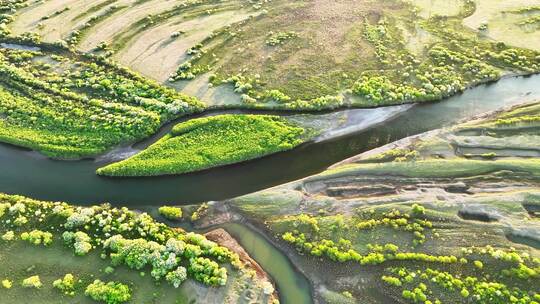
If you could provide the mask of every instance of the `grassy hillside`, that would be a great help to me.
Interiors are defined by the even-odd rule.
[[[208,105],[223,106],[316,110],[348,106],[373,106],[418,101],[433,101],[452,95],[476,84],[499,79],[505,73],[534,73],[540,70],[540,46],[537,42],[537,11],[533,1],[483,1],[461,0],[447,1],[355,0],[325,1],[318,0],[286,1],[203,0],[173,1],[158,0],[70,1],[24,2],[27,6],[15,13],[8,28],[15,34],[34,33],[49,42],[63,41],[81,50],[106,55],[144,74],[199,98]],[[503,27],[511,32],[500,33]]]

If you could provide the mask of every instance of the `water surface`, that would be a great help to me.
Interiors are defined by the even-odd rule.
[[[281,303],[288,304],[308,304],[313,303],[311,298],[310,285],[306,278],[295,269],[290,261],[282,252],[277,249],[267,240],[257,232],[241,224],[235,223],[229,223],[221,226],[236,239],[241,246],[248,252],[251,257],[257,261],[261,266],[272,278],[276,284]]]
[[[243,163],[180,176],[118,179],[95,176],[95,170],[107,163],[105,160],[59,161],[48,159],[33,152],[27,151],[8,145],[0,144],[0,192],[25,195],[38,199],[67,201],[72,203],[87,204],[103,202],[126,205],[160,205],[166,203],[195,203],[203,201],[226,199],[278,185],[324,171],[329,166],[344,159],[405,137],[449,125],[463,119],[502,107],[527,101],[540,100],[540,75],[526,77],[505,78],[496,83],[480,86],[440,102],[417,105],[399,116],[372,127],[337,138],[303,145],[294,150]]]

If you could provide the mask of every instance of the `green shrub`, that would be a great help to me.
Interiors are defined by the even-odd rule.
[[[42,284],[39,276],[37,275],[26,278],[22,282],[22,286],[26,288],[34,288],[38,289],[42,287]]]
[[[85,291],[85,294],[90,297],[94,300],[99,302],[103,302],[107,304],[118,304],[128,302],[131,298],[131,292],[128,286],[124,284],[112,281],[107,283],[103,282],[99,280],[95,280],[92,284],[88,285]]]
[[[74,292],[75,284],[75,279],[73,275],[68,273],[62,279],[58,279],[53,282],[53,287],[61,291],[63,294],[73,296],[75,295],[75,290]]]
[[[161,215],[166,218],[170,220],[178,220],[182,218],[182,209],[179,207],[163,206],[158,209],[158,210]]]

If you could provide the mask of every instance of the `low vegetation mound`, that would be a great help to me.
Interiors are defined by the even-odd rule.
[[[176,125],[170,133],[142,152],[126,160],[98,169],[97,173],[101,175],[114,176],[145,176],[175,174],[197,171],[252,159],[274,153],[291,149],[305,141],[305,130],[282,118],[276,116],[256,115],[221,115],[211,117],[195,119]]]

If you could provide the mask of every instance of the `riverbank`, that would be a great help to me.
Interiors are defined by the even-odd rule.
[[[224,202],[228,207],[246,217],[271,238],[280,238],[292,260],[299,261],[299,267],[309,273],[317,296],[328,301],[328,297],[338,297],[344,290],[365,303],[397,302],[406,303],[401,294],[408,282],[397,276],[401,283],[391,287],[381,280],[381,276],[388,277],[396,274],[398,269],[424,272],[426,267],[459,277],[472,276],[478,280],[514,284],[518,282],[510,277],[497,277],[496,272],[508,266],[497,260],[497,256],[513,253],[534,258],[528,267],[537,268],[539,231],[537,207],[540,203],[538,157],[523,154],[524,150],[538,149],[538,115],[540,108],[538,103],[525,103],[480,115],[454,126],[417,135],[346,160],[317,175]],[[466,266],[470,257],[462,252],[474,252],[473,256],[487,266],[483,272],[474,275]],[[520,286],[532,294],[537,293],[534,278]],[[493,247],[498,250],[494,260],[476,252],[491,252]],[[456,271],[450,264],[452,259],[460,260],[460,271]],[[465,152],[463,147],[472,148],[479,144],[482,152]],[[437,293],[435,297],[448,297],[448,293]],[[326,277],[338,277],[340,280],[325,280]]]
[[[220,200],[230,198],[282,184],[321,172],[326,168],[342,160],[405,137],[452,124],[457,121],[505,106],[540,98],[540,75],[528,77],[508,78],[494,84],[477,87],[462,94],[438,103],[417,105],[403,113],[385,120],[384,126],[379,122],[357,132],[320,142],[309,143],[287,152],[273,155],[257,160],[181,176],[148,178],[122,179],[112,179],[101,178],[95,175],[94,171],[108,162],[88,160],[69,162],[51,160],[38,155],[5,145],[0,145],[0,155],[4,169],[0,173],[0,191],[15,194],[21,194],[48,200],[66,200],[82,204],[103,201],[114,203],[122,203],[128,201],[134,205],[173,203],[186,204],[212,200]],[[354,124],[360,124],[362,120],[353,120]]]

